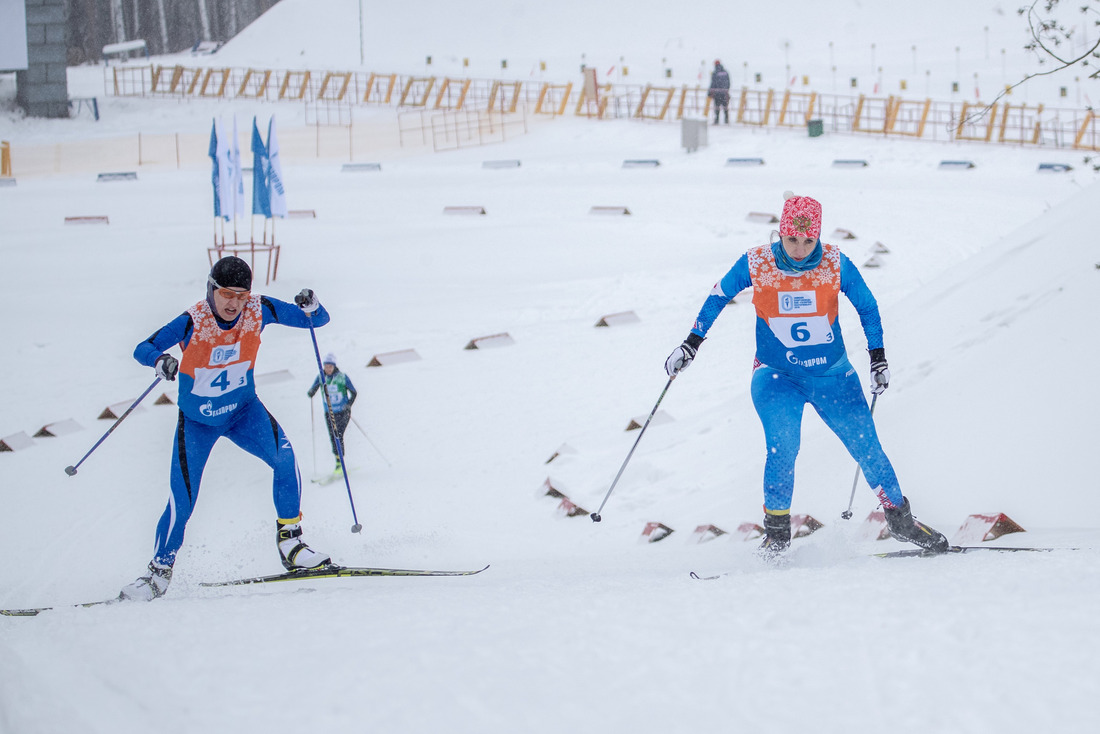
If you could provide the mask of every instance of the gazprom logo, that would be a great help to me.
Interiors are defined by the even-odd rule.
[[[793,351],[788,351],[785,356],[788,362],[793,365],[806,368],[826,365],[828,361],[827,357],[821,356],[803,360],[799,359],[794,353]]]
[[[200,407],[200,413],[206,417],[216,417],[231,412],[237,407],[236,403],[228,405],[215,409],[213,405],[212,401],[208,401]]]
[[[214,366],[228,364],[239,359],[241,353],[240,342],[230,345],[222,345],[216,346],[212,349],[210,358],[209,365]]]

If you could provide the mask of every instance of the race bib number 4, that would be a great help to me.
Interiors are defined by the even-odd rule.
[[[249,360],[218,369],[196,368],[192,393],[197,396],[206,397],[219,397],[247,385],[247,374],[251,364]]]
[[[779,341],[787,348],[793,348],[831,343],[834,337],[831,325],[826,316],[795,317],[774,317],[768,321],[769,326]]]

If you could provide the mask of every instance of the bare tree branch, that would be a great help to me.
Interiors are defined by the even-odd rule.
[[[1089,49],[1072,59],[1064,59],[1048,47],[1043,38],[1044,32],[1056,30],[1068,39],[1071,33],[1052,21],[1039,21],[1040,29],[1036,30],[1036,16],[1035,7],[1041,0],[1036,0],[1026,10],[1029,29],[1033,40],[1026,48],[1033,50],[1036,46],[1049,56],[1059,62],[1059,66],[1045,71],[1026,74],[1020,81],[1006,87],[990,102],[966,117],[963,123],[974,123],[988,115],[999,101],[1013,90],[1033,78],[1055,74],[1079,63],[1087,63],[1087,59],[1092,56],[1100,56],[1100,39]],[[1050,12],[1059,0],[1046,0],[1046,10]],[[1100,70],[1090,74],[1088,78],[1096,79],[1100,78]],[[1094,11],[1086,6],[1081,8],[1082,12]],[[1057,36],[1054,43],[1058,43]]]

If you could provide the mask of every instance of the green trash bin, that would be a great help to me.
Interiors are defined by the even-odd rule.
[[[807,121],[808,133],[809,137],[817,137],[823,135],[823,121],[820,119],[812,119]]]

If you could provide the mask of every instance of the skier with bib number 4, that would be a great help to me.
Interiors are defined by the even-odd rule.
[[[290,304],[268,296],[251,294],[252,274],[246,261],[230,255],[217,261],[209,273],[205,298],[139,343],[133,357],[144,366],[153,367],[158,377],[172,382],[179,374],[179,418],[173,438],[169,501],[156,529],[154,554],[147,573],[122,589],[120,599],[149,600],[165,595],[186,527],[198,497],[204,467],[216,441],[223,436],[273,469],[273,498],[277,513],[276,540],[282,564],[288,570],[318,568],[331,563],[329,556],[314,551],[301,540],[300,513],[301,477],[291,444],[281,427],[257,397],[253,376],[263,329],[271,323],[303,329],[328,323],[330,316],[310,289],[303,289]],[[166,351],[178,343],[183,355],[179,361]]]
[[[822,205],[814,199],[786,192],[777,242],[751,248],[712,289],[687,337],[666,360],[666,372],[673,377],[689,366],[718,315],[739,292],[752,287],[756,318],[756,350],[751,386],[753,403],[764,428],[767,453],[763,480],[765,537],[757,553],[766,558],[776,558],[789,548],[791,537],[790,514],[793,494],[795,461],[800,447],[801,422],[805,405],[810,404],[848,449],[882,504],[891,535],[932,552],[945,552],[950,544],[941,533],[915,520],[890,462],[882,448],[856,370],[848,360],[838,318],[839,294],[844,294],[856,309],[867,340],[870,357],[871,391],[877,396],[887,389],[890,378],[877,302],[856,267],[836,246],[820,241]]]

